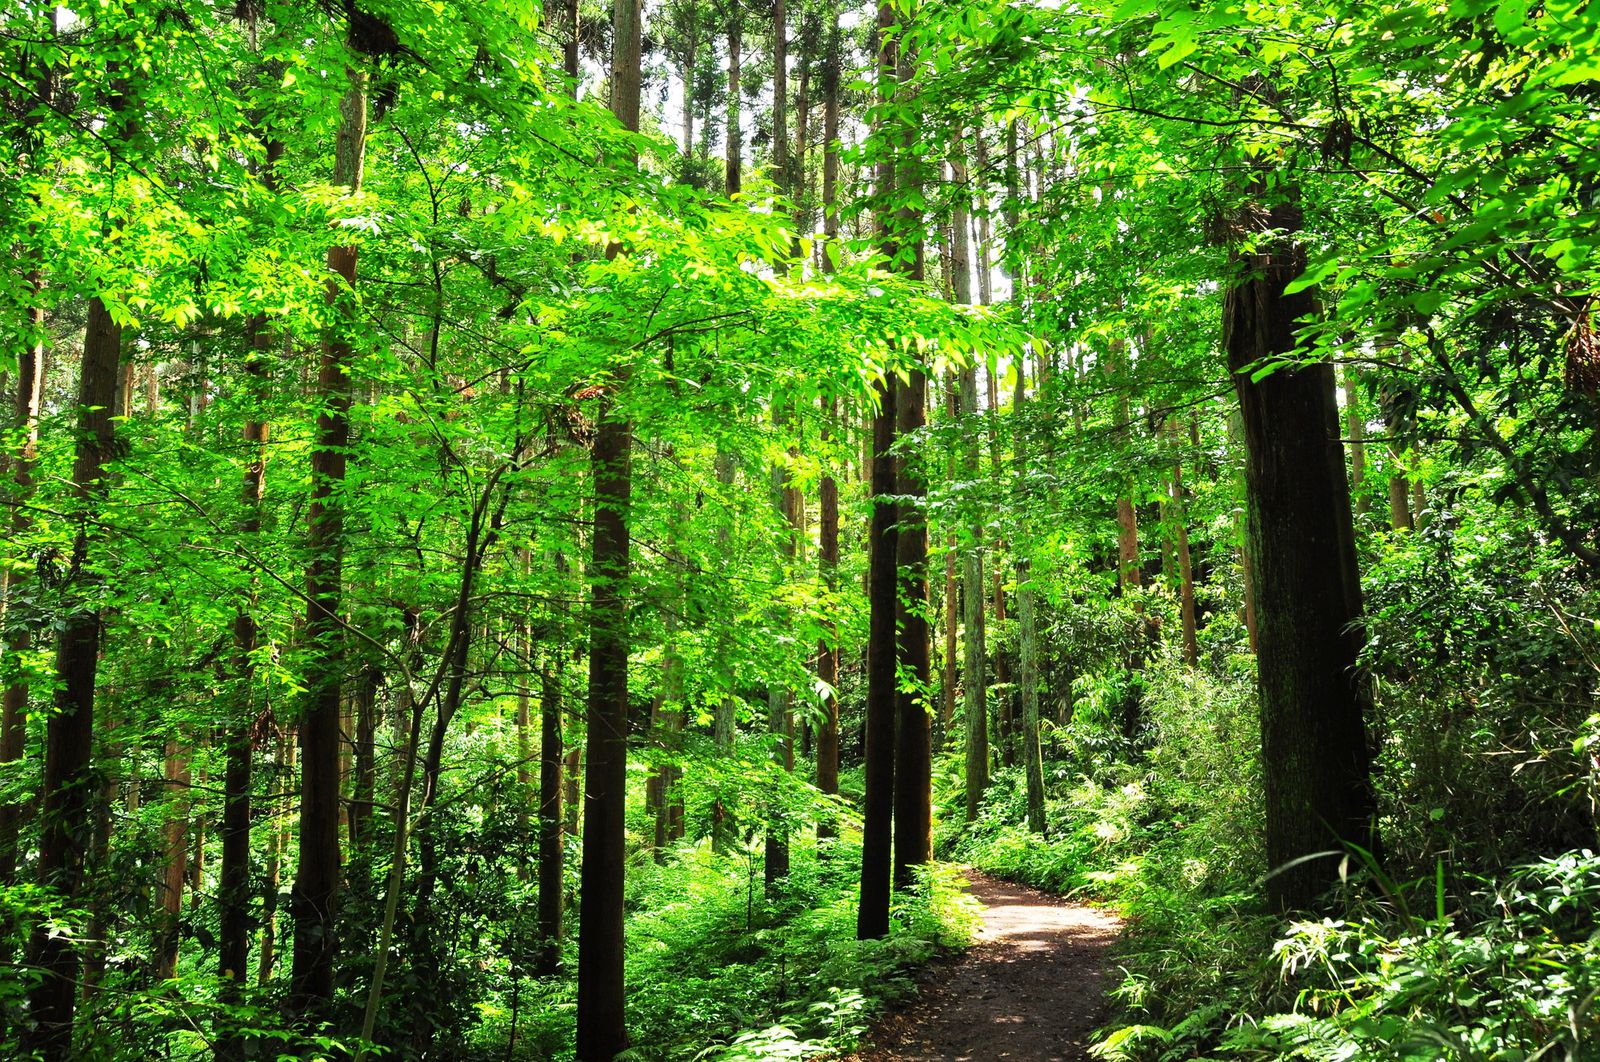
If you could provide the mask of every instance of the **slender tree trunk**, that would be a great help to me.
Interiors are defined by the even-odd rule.
[[[258,984],[264,986],[271,980],[275,966],[278,923],[278,896],[284,855],[289,843],[289,821],[286,810],[294,792],[293,778],[296,764],[296,738],[292,730],[283,730],[278,736],[274,765],[275,775],[274,798],[269,820],[270,829],[269,846],[264,868],[261,946],[257,976]]]
[[[38,865],[39,881],[69,904],[78,900],[83,882],[83,853],[91,846],[95,817],[92,804],[99,789],[92,767],[95,695],[101,626],[96,599],[98,578],[88,563],[92,534],[89,516],[103,500],[106,488],[105,466],[115,447],[113,413],[119,377],[121,330],[99,298],[90,299],[77,398],[77,443],[72,475],[76,527],[70,564],[64,579],[69,605],[57,643],[55,708],[46,726],[46,756],[41,792],[41,827]],[[70,1057],[79,960],[71,935],[50,933],[43,923],[35,928],[29,947],[30,963],[41,976],[29,997],[33,1027],[25,1032],[22,1045],[50,1062]]]
[[[1019,630],[1018,647],[1018,679],[1021,714],[1021,733],[1026,784],[1028,825],[1031,832],[1043,835],[1046,831],[1045,803],[1040,736],[1039,686],[1040,676],[1038,634],[1035,595],[1025,543],[1018,540],[1016,566],[1017,588],[1016,594]],[[1027,475],[1026,448],[1020,444],[1015,448],[1016,484],[1020,502],[1026,490]],[[1019,420],[1019,429],[1025,401],[1025,367],[1019,359],[1012,415]]]
[[[28,504],[33,492],[33,471],[37,460],[40,408],[45,362],[45,310],[38,300],[42,297],[42,272],[31,268],[22,279],[30,302],[24,326],[28,340],[17,348],[17,377],[12,429],[18,442],[11,454],[12,506],[8,525],[14,542],[22,542],[32,525]],[[0,767],[20,762],[25,755],[28,685],[25,674],[18,673],[0,692]],[[18,836],[27,806],[22,800],[0,802],[0,886],[16,885]],[[32,648],[34,623],[7,616],[4,652],[12,661],[18,661]],[[0,590],[0,617],[10,611],[27,579],[26,567],[20,565],[5,571]],[[0,946],[0,966],[10,961],[10,944]]]
[[[37,459],[47,336],[43,268],[35,226],[30,226],[24,241],[21,277],[24,306],[20,343],[16,347],[16,387],[11,425],[16,448],[7,454],[12,488],[7,525],[15,543],[22,542],[33,524],[28,506],[33,494],[33,474]],[[25,756],[29,689],[26,675],[20,672],[0,690],[0,773]],[[0,887],[15,885],[19,835],[28,806],[25,801],[0,802]],[[18,662],[32,647],[36,622],[10,618],[4,625],[4,656]],[[26,567],[19,565],[0,574],[0,619],[5,619],[27,578]],[[35,100],[40,113],[55,105],[55,71],[43,62],[32,74]],[[37,130],[37,119],[29,118],[24,124],[30,171],[42,172],[47,141]],[[8,966],[14,956],[10,941],[0,945],[0,967]],[[57,31],[57,11],[52,8],[44,35],[53,39]]]
[[[154,978],[159,982],[176,977],[179,946],[179,925],[189,852],[188,820],[190,797],[190,776],[187,758],[177,737],[169,737],[166,744],[165,765],[166,808],[163,829],[163,873],[159,889]]]
[[[786,468],[780,463],[772,468],[772,501],[787,530],[781,550],[784,582],[793,576],[803,519],[802,504],[799,493],[791,486]],[[769,732],[777,738],[777,764],[787,771],[793,771],[793,746],[791,693],[781,681],[774,679],[768,683]],[[780,806],[769,817],[764,850],[764,883],[769,891],[780,881],[788,877],[790,866],[788,825]],[[787,616],[781,612],[776,618],[779,626],[787,622]]]
[[[340,778],[339,774],[341,689],[344,663],[343,633],[339,619],[344,538],[342,494],[349,438],[350,368],[355,354],[351,338],[357,247],[339,244],[328,250],[328,301],[337,318],[324,338],[318,381],[321,406],[311,463],[312,485],[308,545],[311,558],[307,575],[307,638],[315,652],[306,674],[307,697],[301,726],[302,772],[298,867],[290,901],[294,930],[294,953],[288,1004],[292,1013],[315,1022],[325,1017],[332,998],[336,916],[340,873],[339,816]],[[335,183],[354,195],[360,192],[367,121],[366,76],[355,66],[347,68],[349,86],[341,102],[335,154]]]
[[[350,848],[354,851],[368,842],[369,827],[375,804],[376,770],[377,694],[383,676],[376,666],[369,664],[358,675],[352,695],[352,712],[355,724],[352,793],[348,817]]]
[[[727,28],[728,68],[726,132],[725,193],[730,197],[742,191],[742,139],[741,120],[742,102],[740,94],[742,31],[742,0],[732,0]]]
[[[1255,382],[1251,370],[1294,351],[1296,326],[1314,312],[1309,293],[1285,294],[1285,286],[1305,269],[1304,251],[1288,236],[1274,236],[1240,264],[1241,276],[1226,293],[1223,332],[1244,424],[1251,555],[1255,565],[1260,649],[1258,656],[1266,812],[1266,855],[1273,872],[1266,885],[1269,904],[1277,911],[1304,910],[1339,879],[1340,843],[1351,842],[1376,852],[1375,809],[1365,717],[1369,707],[1368,682],[1357,665],[1362,644],[1361,595],[1331,365],[1324,363],[1278,370]],[[1279,206],[1262,219],[1262,232],[1295,233],[1301,225],[1297,209]]]
[[[732,756],[735,738],[735,705],[731,691],[733,676],[725,664],[723,678],[726,686],[714,711],[713,728],[713,741],[720,756]],[[712,813],[712,838],[713,850],[720,855],[732,854],[734,842],[733,809],[726,794],[719,791],[715,798]],[[731,497],[735,471],[731,456],[719,451],[715,459],[715,475],[725,497]],[[731,534],[725,522],[717,528],[717,541],[720,554],[726,563],[731,547]]]
[[[586,790],[579,938],[576,1056],[579,1062],[609,1062],[630,1044],[625,1024],[624,941],[625,812],[627,779],[628,701],[628,601],[632,426],[614,409],[612,395],[601,398],[591,462],[595,494],[591,576],[594,584],[591,603]],[[627,129],[639,129],[641,62],[641,0],[615,0],[611,101],[613,113]]]
[[[1183,484],[1182,461],[1174,461],[1170,485],[1170,497],[1172,528],[1179,581],[1181,636],[1185,663],[1192,667],[1198,665],[1197,619],[1193,567],[1187,528],[1187,494]]]
[[[988,783],[989,763],[986,654],[984,617],[985,595],[982,517],[974,515],[968,527],[971,543],[962,553],[963,701],[965,723],[966,822],[976,821]],[[972,268],[969,237],[970,220],[963,188],[970,179],[959,135],[951,161],[952,175],[957,191],[952,220],[951,258],[952,290],[956,303],[972,303]],[[975,482],[982,473],[977,418],[979,414],[976,360],[960,368],[956,412],[964,441],[962,475]]]
[[[547,977],[557,972],[560,964],[563,933],[565,864],[562,822],[562,763],[563,747],[561,686],[555,663],[547,660],[541,670],[538,886],[538,932],[537,971]]]
[[[1366,516],[1370,507],[1369,500],[1363,488],[1365,477],[1365,418],[1360,406],[1359,383],[1359,374],[1353,365],[1347,365],[1344,370],[1343,377],[1346,416],[1350,457],[1350,488],[1353,501],[1354,515],[1357,521]]]
[[[234,716],[227,731],[222,832],[222,861],[219,884],[219,970],[222,998],[229,1003],[239,1003],[247,966],[251,925],[250,853],[254,756],[256,747],[257,714],[254,693],[254,655],[257,645],[254,585],[244,593],[234,620],[235,674]],[[248,411],[242,433],[248,456],[240,488],[242,512],[238,531],[248,544],[260,531],[269,425],[254,409]],[[247,321],[246,398],[255,405],[264,402],[272,337],[265,314],[254,314]],[[261,181],[267,194],[276,191],[275,167],[284,150],[280,141],[268,139]],[[217,1040],[217,1057],[224,1060],[242,1057],[242,1043],[230,1032]]]
[[[840,654],[837,625],[831,625],[830,632],[820,640],[817,649],[817,672],[819,680],[826,688],[823,707],[824,715],[818,734],[816,753],[816,782],[818,790],[829,795],[838,795],[840,744],[838,699],[834,691],[839,683]],[[825,592],[830,595],[838,591],[837,573],[840,557],[838,487],[833,475],[824,474],[820,483],[819,567]],[[817,826],[819,839],[837,837],[837,824],[832,813],[825,813]],[[837,404],[830,399],[826,419],[830,425],[837,415]]]

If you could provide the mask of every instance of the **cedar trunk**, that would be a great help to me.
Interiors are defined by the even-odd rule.
[[[340,873],[340,710],[344,657],[339,616],[343,559],[343,510],[341,497],[349,438],[350,368],[354,357],[350,300],[356,279],[357,249],[353,244],[329,248],[327,297],[338,318],[323,340],[317,390],[322,405],[311,459],[312,493],[309,516],[306,635],[314,651],[305,678],[307,693],[300,734],[302,759],[299,850],[297,872],[290,899],[295,942],[288,1005],[293,1013],[313,1020],[324,1016],[332,997],[336,913]],[[352,66],[347,71],[349,86],[340,106],[341,120],[336,137],[335,180],[353,195],[360,191],[367,116],[366,75]]]
[[[1238,263],[1244,272],[1227,293],[1224,308],[1224,339],[1240,405],[1245,438],[1250,552],[1256,593],[1259,685],[1266,816],[1266,855],[1274,873],[1266,883],[1268,903],[1277,911],[1304,910],[1338,880],[1343,846],[1352,842],[1376,853],[1375,811],[1366,723],[1370,692],[1357,660],[1363,641],[1359,577],[1331,365],[1320,363],[1280,369],[1252,382],[1252,370],[1295,349],[1295,329],[1315,308],[1308,293],[1286,294],[1284,288],[1305,269],[1304,251],[1290,238],[1280,236]],[[1268,228],[1291,233],[1299,229],[1299,211],[1277,206],[1262,222]]]

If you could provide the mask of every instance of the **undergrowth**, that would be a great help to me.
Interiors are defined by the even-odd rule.
[[[977,926],[977,909],[952,869],[930,868],[914,892],[896,895],[891,934],[881,941],[855,941],[856,887],[861,851],[856,845],[825,841],[823,851],[796,838],[788,884],[770,897],[763,890],[759,848],[730,858],[713,855],[706,845],[684,849],[658,864],[644,860],[630,869],[627,935],[631,1050],[623,1057],[634,1062],[734,1062],[804,1058],[853,1048],[885,1004],[914,992],[913,972],[941,950],[965,946]],[[477,1031],[485,1054],[534,1060],[569,1059],[575,998],[571,979],[524,984],[513,1013],[510,988],[497,994],[500,1003],[484,1013]]]
[[[1046,732],[1057,753],[1047,757],[1048,833],[1043,839],[1025,830],[1025,787],[1020,768],[1000,769],[977,822],[964,828],[956,815],[938,837],[943,854],[1004,878],[1116,907],[1127,923],[1111,960],[1120,982],[1113,992],[1116,1013],[1093,1052],[1111,1062],[1293,1058],[1340,1062],[1366,1060],[1484,1062],[1588,1062],[1600,1058],[1600,858],[1585,850],[1538,860],[1489,880],[1450,874],[1441,855],[1431,872],[1397,883],[1352,853],[1348,883],[1332,908],[1344,915],[1285,924],[1262,907],[1258,743],[1251,675],[1219,679],[1168,665],[1150,669],[1145,678],[1143,746],[1133,756],[1091,698],[1083,700],[1071,721]],[[945,795],[947,808],[960,805],[959,779]]]

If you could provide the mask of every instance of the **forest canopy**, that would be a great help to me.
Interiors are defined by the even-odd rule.
[[[932,958],[968,948],[996,879],[1067,896],[1121,932],[1087,979],[1038,986],[1032,1025],[1083,1017],[1066,1059],[1589,1059],[1600,1041],[1597,802],[1600,797],[1600,351],[1590,314],[1600,268],[1600,7],[1586,0],[1049,0],[560,0],[238,0],[8,1],[0,13],[0,519],[0,1049],[14,1058],[417,1059],[897,1059],[891,1010],[909,1008]]]

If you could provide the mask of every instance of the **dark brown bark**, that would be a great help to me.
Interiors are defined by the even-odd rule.
[[[33,472],[37,459],[40,407],[44,375],[45,312],[41,304],[29,305],[25,323],[29,340],[17,349],[17,377],[11,428],[18,442],[10,457],[12,511],[7,524],[14,541],[22,540],[32,523],[27,504],[33,494]],[[0,765],[19,762],[25,756],[28,686],[24,676],[18,675],[0,691]],[[22,801],[0,803],[0,885],[15,885],[18,837],[27,808]],[[5,637],[5,654],[15,660],[30,650],[33,640],[32,624],[11,618]],[[20,566],[6,572],[0,585],[0,617],[10,610],[27,578],[26,569]],[[31,302],[42,294],[42,273],[31,269],[22,279]],[[8,945],[0,961],[11,958]]]
[[[592,582],[583,849],[578,966],[576,1056],[579,1062],[609,1062],[629,1045],[625,1013],[624,941],[625,816],[627,779],[630,532],[632,426],[616,412],[610,394],[601,399],[591,457],[595,504],[590,575]],[[615,0],[611,103],[613,113],[627,129],[639,129],[641,62],[641,0]]]
[[[564,843],[562,821],[562,702],[560,685],[554,663],[547,661],[541,671],[538,876],[538,944],[536,952],[536,971],[547,976],[556,972],[560,964],[564,909]]]
[[[222,999],[238,1003],[247,966],[251,926],[250,853],[253,773],[258,715],[253,693],[257,624],[255,618],[255,595],[252,587],[244,593],[233,626],[235,648],[233,714],[227,728],[221,863],[218,892],[219,912],[219,969]],[[266,447],[270,436],[269,424],[252,411],[247,416],[242,433],[248,456],[241,482],[240,535],[248,544],[260,531],[265,482]],[[246,387],[248,400],[258,403],[264,400],[272,338],[265,314],[255,314],[247,322]],[[267,142],[266,165],[260,177],[268,191],[276,189],[274,168],[283,150],[278,141]],[[227,1059],[242,1057],[242,1044],[230,1033],[218,1038],[218,1058]]]
[[[725,132],[726,152],[724,182],[725,193],[731,197],[742,191],[742,145],[740,84],[743,23],[742,0],[732,0],[727,25],[728,71],[726,128]]]
[[[1250,517],[1249,547],[1254,566],[1258,608],[1258,662],[1266,814],[1267,898],[1274,911],[1304,910],[1338,880],[1343,845],[1350,842],[1376,852],[1375,811],[1366,723],[1370,691],[1357,659],[1364,640],[1359,576],[1331,365],[1323,363],[1280,369],[1252,383],[1251,371],[1296,349],[1294,331],[1315,309],[1309,293],[1285,294],[1285,286],[1305,269],[1304,251],[1289,237],[1275,237],[1238,264],[1245,271],[1226,293],[1223,337],[1240,404],[1247,450],[1246,479]],[[1278,206],[1263,217],[1263,228],[1291,234],[1300,228],[1298,210]]]
[[[839,766],[840,744],[838,699],[833,691],[839,682],[840,653],[835,625],[829,635],[820,640],[817,649],[816,665],[818,678],[827,688],[823,706],[823,719],[817,735],[816,754],[816,783],[819,791],[836,796],[839,790]],[[819,535],[819,567],[825,591],[832,594],[838,587],[837,573],[840,558],[838,486],[833,476],[824,474],[819,485],[820,520]],[[825,814],[817,826],[819,839],[837,837],[837,826],[832,815]],[[836,403],[829,402],[829,420],[836,414]]]
[[[1345,406],[1350,462],[1350,480],[1354,514],[1358,521],[1368,513],[1370,506],[1366,492],[1362,489],[1365,479],[1365,419],[1359,403],[1359,375],[1354,365],[1346,365],[1343,375]]]
[[[1019,530],[1016,561],[1018,630],[1017,676],[1021,714],[1020,733],[1023,750],[1028,826],[1031,832],[1042,835],[1046,833],[1046,815],[1040,734],[1039,684],[1040,674],[1036,593],[1031,580],[1031,564],[1024,539],[1025,532]],[[1018,424],[1017,438],[1022,439],[1020,423],[1024,408],[1026,389],[1026,365],[1019,358],[1012,413]],[[1019,442],[1014,456],[1019,509],[1026,489],[1027,464],[1025,447]]]
[[[292,1014],[313,1022],[324,1018],[332,998],[340,867],[339,817],[341,781],[339,773],[341,693],[344,663],[343,632],[339,618],[344,538],[342,494],[350,425],[350,368],[354,358],[350,297],[356,280],[357,248],[352,244],[329,248],[327,299],[337,319],[324,336],[317,385],[321,406],[311,459],[312,495],[309,511],[306,636],[314,653],[307,667],[305,707],[301,719],[301,795],[298,863],[290,900],[294,945],[288,1006]],[[366,74],[352,66],[347,71],[349,86],[341,102],[335,153],[335,183],[357,195],[361,186],[367,116]]]
[[[930,626],[928,620],[927,527],[922,505],[927,486],[909,458],[900,458],[896,470],[897,493],[905,500],[898,508],[899,520],[896,551],[898,574],[898,660],[903,682],[911,687],[898,691],[894,797],[894,874],[896,886],[906,888],[914,883],[913,868],[926,864],[931,857],[931,720],[926,699],[930,685]],[[916,369],[897,389],[896,433],[903,439],[921,430],[926,422],[926,375]]]
[[[40,815],[38,881],[70,904],[78,899],[83,882],[84,854],[92,842],[95,797],[101,790],[92,768],[95,693],[102,626],[96,600],[98,579],[88,562],[93,536],[90,519],[106,490],[105,467],[114,449],[113,411],[119,379],[121,330],[99,297],[90,300],[77,397],[77,442],[72,474],[76,527],[72,553],[64,581],[68,608],[57,643],[54,711],[48,720]],[[71,936],[51,933],[40,924],[30,940],[29,959],[41,977],[30,996],[32,1027],[25,1032],[22,1046],[51,1061],[70,1057],[79,957]]]
[[[170,979],[176,975],[179,945],[179,924],[189,851],[188,823],[190,780],[188,762],[178,738],[168,737],[165,755],[166,817],[163,826],[163,867],[159,888],[154,977],[158,981]]]
[[[867,656],[867,692],[864,729],[864,778],[862,864],[857,932],[860,939],[879,939],[888,933],[891,889],[891,851],[894,804],[897,696],[896,657],[896,598],[897,512],[891,498],[896,489],[892,452],[895,436],[896,383],[890,375],[878,389],[878,409],[873,418],[871,487],[873,500],[869,528],[869,626]]]

